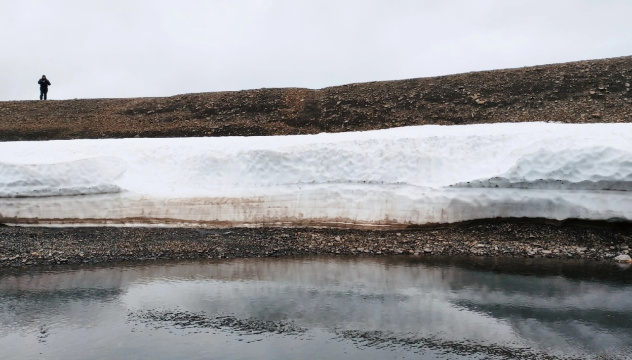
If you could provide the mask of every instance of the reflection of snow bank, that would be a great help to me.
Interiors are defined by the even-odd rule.
[[[180,223],[216,225],[279,224],[313,224],[398,225],[454,222],[493,217],[541,217],[561,220],[571,218],[608,220],[613,218],[632,220],[632,159],[632,124],[589,124],[579,125],[536,123],[454,126],[423,126],[364,132],[298,136],[152,139],[122,139],[0,143],[0,197],[58,195],[61,189],[75,189],[62,195],[90,193],[85,189],[102,189],[91,193],[122,189],[124,193],[72,197],[0,199],[0,214],[4,222],[124,223]]]
[[[119,192],[120,188],[113,183],[115,178],[121,175],[125,170],[126,166],[123,160],[113,157],[98,157],[82,160],[52,164],[16,164],[0,163],[0,197],[32,197],[82,195]]]

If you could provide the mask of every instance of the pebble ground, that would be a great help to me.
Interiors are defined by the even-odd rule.
[[[322,254],[375,256],[386,255],[417,256],[444,255],[465,255],[487,257],[547,258],[611,260],[617,255],[628,254],[632,245],[632,228],[626,224],[618,226],[595,226],[591,224],[554,224],[530,222],[518,220],[499,221],[462,224],[450,227],[397,230],[377,230],[306,228],[238,228],[216,229],[104,227],[86,227],[64,228],[0,226],[0,267],[15,267],[39,265],[93,263],[110,263],[164,259],[235,258],[293,256]]]

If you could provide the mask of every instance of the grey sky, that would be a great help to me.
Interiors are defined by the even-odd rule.
[[[3,0],[0,5],[0,100],[36,100],[39,95],[37,80],[45,73],[52,83],[49,99],[167,96],[186,93],[278,87],[300,87],[317,88],[348,83],[421,77],[572,61],[632,55],[632,1],[626,0],[436,0],[107,0]]]

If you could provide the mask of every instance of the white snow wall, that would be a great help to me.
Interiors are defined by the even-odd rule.
[[[66,226],[101,224],[121,225],[216,226],[385,226],[398,227],[503,217],[632,221],[632,124],[610,124],[507,123],[455,126],[422,126],[363,132],[293,136],[200,138],[80,140],[0,143],[0,222],[8,224],[62,224]]]

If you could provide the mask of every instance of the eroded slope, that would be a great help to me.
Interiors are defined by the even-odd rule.
[[[463,124],[509,122],[556,121],[573,123],[596,122],[632,122],[632,56],[609,59],[471,73],[429,78],[355,84],[315,90],[290,88],[286,89],[268,89],[179,95],[165,98],[93,99],[0,102],[0,141],[93,138],[279,135],[378,129],[410,125],[433,124]]]

